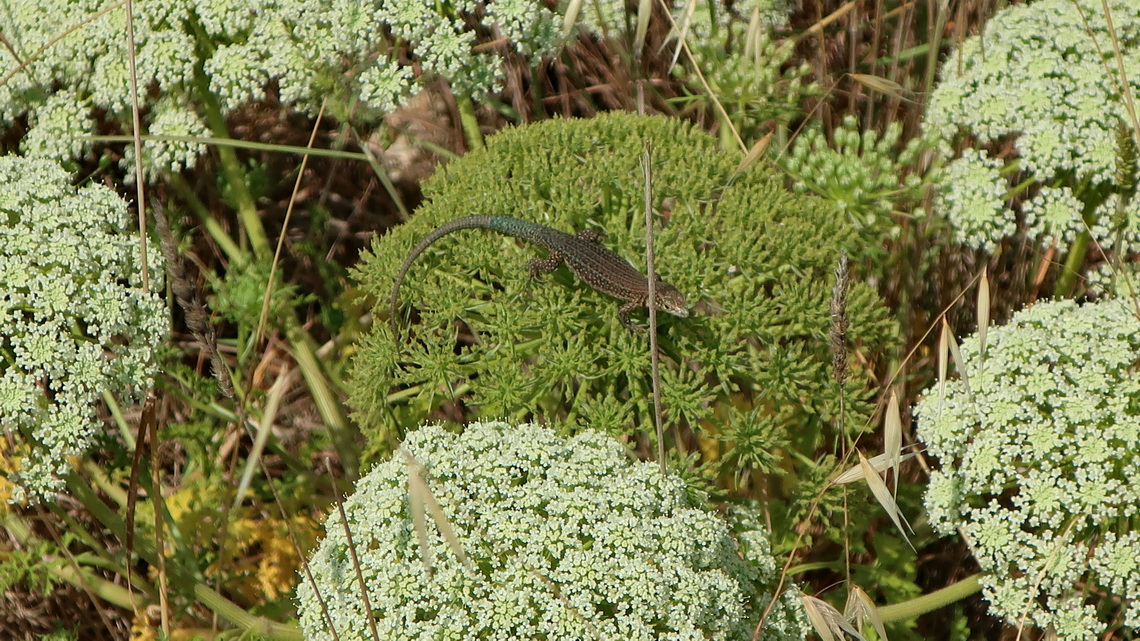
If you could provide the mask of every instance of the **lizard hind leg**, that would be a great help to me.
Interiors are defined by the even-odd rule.
[[[591,243],[599,243],[603,236],[595,230],[589,229],[582,229],[577,232],[576,236],[581,239]]]
[[[555,251],[551,251],[548,257],[544,259],[535,258],[529,261],[529,273],[532,280],[541,281],[541,275],[550,273],[556,270],[564,261],[565,257],[561,252]]]
[[[529,273],[532,280],[538,281],[542,281],[541,275],[550,273],[554,271],[565,262],[565,254],[556,250],[551,250],[545,259],[536,258],[529,261]],[[577,232],[576,236],[591,243],[596,243],[600,241],[602,237],[597,231],[589,229],[584,229]]]
[[[538,258],[532,259],[528,262],[529,274],[530,277],[524,293],[529,297],[533,283],[543,281],[542,275],[551,273],[557,269],[564,261],[565,257],[562,253],[555,251],[551,251],[546,259],[542,259]]]

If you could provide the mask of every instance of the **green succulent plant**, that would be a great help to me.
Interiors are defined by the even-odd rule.
[[[721,119],[724,115],[712,103],[713,96],[725,110],[733,126],[744,140],[753,141],[763,135],[771,120],[784,125],[800,115],[803,99],[821,94],[819,87],[810,80],[811,70],[809,63],[789,64],[795,53],[795,40],[777,39],[772,30],[787,23],[789,4],[783,0],[745,0],[730,2],[701,0],[696,2],[679,1],[674,18],[676,36],[684,36],[693,60],[679,55],[678,76],[692,78],[691,64],[701,71],[710,89],[701,88],[678,100],[679,104],[707,109]],[[729,137],[729,126],[721,122],[722,140],[727,148],[738,143]]]
[[[788,193],[776,171],[762,165],[738,173],[739,154],[721,152],[713,139],[682,120],[608,113],[590,120],[555,120],[509,130],[489,138],[487,148],[451,163],[425,185],[426,201],[410,222],[377,239],[356,273],[363,289],[382,301],[374,313],[383,320],[394,274],[413,244],[439,224],[471,213],[507,214],[570,231],[590,229],[603,233],[603,244],[641,266],[645,252],[643,189],[639,162],[648,141],[654,166],[653,202],[660,228],[656,238],[657,273],[685,293],[695,311],[688,318],[658,317],[664,361],[661,369],[663,401],[671,420],[721,444],[720,458],[741,470],[781,471],[787,449],[811,453],[840,411],[840,389],[832,378],[828,340],[830,296],[839,252],[855,236],[846,219],[818,199]],[[545,282],[531,282],[526,264],[542,250],[490,232],[474,230],[446,236],[422,254],[403,282],[401,307],[417,310],[419,321],[397,340],[384,322],[375,323],[355,354],[351,399],[373,452],[453,402],[475,417],[546,418],[629,436],[641,434],[653,424],[646,334],[629,332],[617,321],[617,303],[559,270]],[[848,309],[851,345],[877,353],[893,342],[894,328],[874,291],[852,282]],[[870,411],[867,371],[856,368],[845,384],[847,430],[864,428]]]
[[[790,153],[781,157],[779,163],[793,178],[793,189],[801,193],[811,193],[832,201],[844,212],[869,243],[880,244],[884,236],[898,237],[900,229],[893,217],[905,206],[907,216],[922,217],[924,213],[920,206],[927,187],[921,176],[908,172],[930,143],[922,138],[914,138],[898,151],[902,125],[896,122],[889,125],[881,135],[874,130],[861,132],[856,119],[848,115],[834,131],[831,145],[818,127],[810,128],[796,138]],[[869,246],[865,249],[869,252],[875,247]]]

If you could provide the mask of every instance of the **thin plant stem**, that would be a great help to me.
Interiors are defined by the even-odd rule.
[[[978,573],[934,592],[900,603],[878,608],[878,613],[884,623],[910,620],[924,614],[959,601],[981,590]]]
[[[226,186],[231,203],[235,206],[254,255],[258,259],[268,259],[271,253],[271,249],[255,203],[248,186],[247,177],[232,146],[216,146],[221,169],[226,181]],[[217,99],[209,89],[208,80],[203,72],[199,71],[195,75],[196,92],[201,100],[208,125],[216,136],[228,137],[226,122]]]

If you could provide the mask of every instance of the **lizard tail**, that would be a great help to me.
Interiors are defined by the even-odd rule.
[[[499,230],[498,220],[504,217],[487,215],[473,215],[453,220],[438,227],[418,242],[410,252],[397,272],[390,299],[390,314],[389,321],[392,332],[394,338],[399,338],[397,317],[399,312],[399,291],[406,274],[417,257],[429,246],[441,237],[458,230],[480,228],[484,229]]]

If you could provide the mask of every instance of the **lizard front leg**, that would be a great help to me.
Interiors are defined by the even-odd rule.
[[[634,332],[641,328],[640,326],[632,322],[630,318],[630,313],[637,308],[645,306],[643,303],[635,302],[627,302],[620,307],[618,311],[618,319],[627,330]]]

